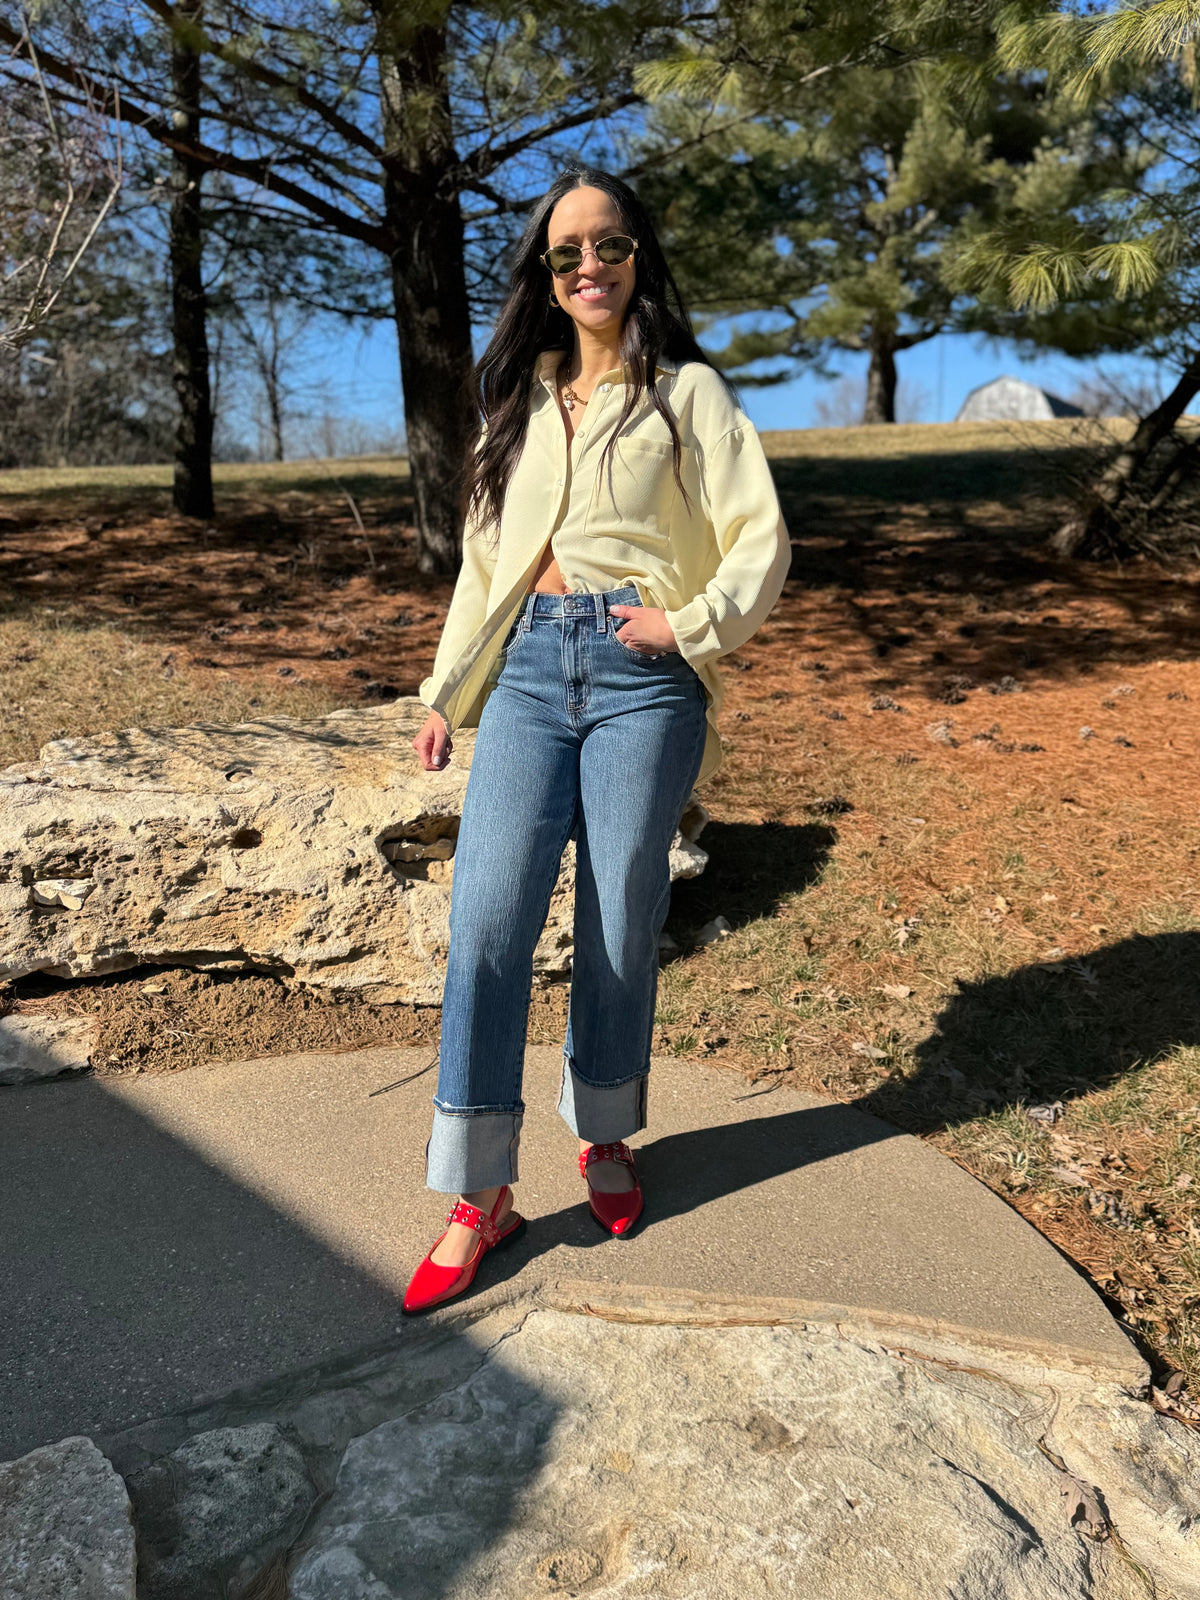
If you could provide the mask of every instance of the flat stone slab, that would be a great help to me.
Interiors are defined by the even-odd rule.
[[[911,1369],[881,1353],[791,1327],[692,1328],[614,1325],[583,1316],[536,1309],[503,1329],[475,1328],[476,1362],[433,1394],[348,1441],[332,1493],[295,1549],[288,1587],[290,1600],[532,1600],[535,1595],[586,1595],[601,1600],[733,1600],[772,1595],[818,1600],[1139,1600],[1147,1592],[1117,1556],[1072,1524],[1062,1492],[1065,1476],[1037,1446],[1052,1409],[980,1376]]]
[[[26,1085],[89,1069],[95,1033],[95,1019],[88,1017],[56,1017],[36,1015],[26,1016],[11,1014],[0,1018],[0,1086]]]
[[[0,1455],[83,1429],[94,1435],[393,1339],[402,1330],[399,1302],[408,1277],[441,1225],[448,1202],[422,1186],[435,1068],[382,1095],[372,1091],[422,1071],[433,1052],[383,1048],[337,1055],[304,1054],[139,1078],[89,1079],[5,1092],[0,1164],[8,1179],[0,1262]],[[636,1141],[648,1198],[646,1223],[631,1241],[609,1240],[588,1215],[572,1135],[554,1111],[562,1051],[538,1046],[528,1051],[519,1204],[531,1222],[525,1239],[487,1261],[469,1301],[537,1296],[541,1304],[634,1320],[791,1322],[851,1331],[898,1348],[1111,1386],[1143,1389],[1148,1370],[1084,1278],[1007,1204],[936,1150],[868,1115],[790,1089],[750,1096],[739,1074],[663,1058],[653,1062],[649,1130]]]
[[[17,1460],[0,1464],[0,1595],[7,1600],[135,1600],[135,1539],[126,1489],[115,1469],[90,1439],[75,1436],[35,1450]]]

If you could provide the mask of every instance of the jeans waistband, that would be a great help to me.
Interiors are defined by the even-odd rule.
[[[535,618],[577,618],[594,623],[598,631],[605,631],[609,605],[640,605],[639,593],[635,585],[627,585],[610,591],[560,594],[533,592],[527,596],[521,612],[522,625],[528,630]]]

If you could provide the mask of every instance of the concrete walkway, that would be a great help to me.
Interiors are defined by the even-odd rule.
[[[0,1092],[0,1461],[71,1433],[102,1434],[231,1390],[392,1340],[403,1327],[398,1302],[410,1272],[441,1226],[448,1202],[422,1187],[434,1071],[380,1096],[369,1092],[425,1068],[434,1051],[383,1048],[338,1055],[307,1054],[131,1079],[84,1079]],[[1142,1385],[1146,1367],[1085,1280],[1048,1242],[982,1184],[925,1144],[866,1114],[787,1089],[751,1097],[738,1074],[657,1058],[650,1085],[650,1129],[638,1139],[648,1217],[634,1240],[609,1240],[588,1217],[571,1134],[554,1111],[561,1052],[549,1046],[528,1051],[519,1207],[531,1221],[525,1240],[485,1262],[474,1293],[483,1302],[534,1293],[544,1304],[631,1320],[833,1323],[891,1346],[1002,1370],[1007,1362],[1107,1384]]]

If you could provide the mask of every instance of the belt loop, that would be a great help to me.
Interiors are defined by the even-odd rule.
[[[522,620],[522,627],[527,632],[531,631],[533,609],[536,603],[536,591],[531,591],[523,607]]]
[[[597,591],[594,597],[596,624],[597,632],[604,632],[606,624],[606,612],[605,599],[603,593]]]

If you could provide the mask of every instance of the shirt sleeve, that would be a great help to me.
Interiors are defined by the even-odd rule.
[[[738,648],[758,630],[780,596],[790,568],[790,542],[766,456],[755,428],[747,421],[724,434],[702,457],[702,506],[710,520],[722,560],[704,590],[681,607],[664,612],[682,654],[693,668]]]
[[[463,535],[461,564],[430,674],[419,686],[418,699],[433,710],[437,690],[464,649],[486,619],[491,583],[498,557],[498,542],[494,536],[494,525],[478,523],[469,518]]]

